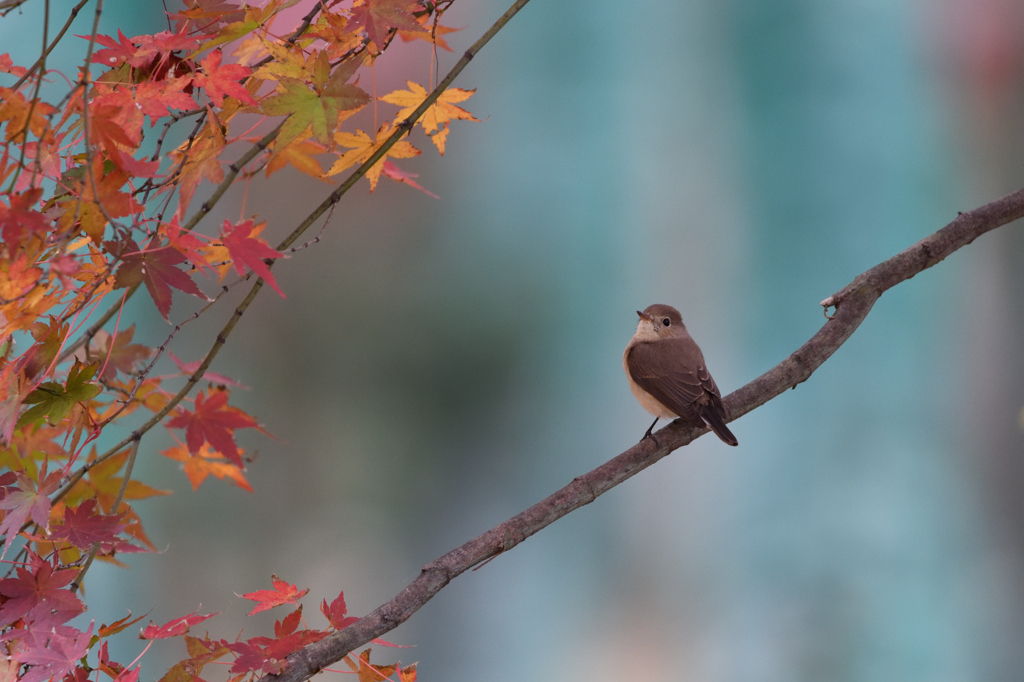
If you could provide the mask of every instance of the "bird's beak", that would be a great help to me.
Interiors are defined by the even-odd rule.
[[[645,313],[641,311],[636,311],[638,315],[640,318],[648,321],[652,321],[650,316]]]

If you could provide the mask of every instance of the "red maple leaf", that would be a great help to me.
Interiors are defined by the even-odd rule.
[[[200,251],[208,245],[202,241],[191,231],[186,231],[181,228],[178,217],[174,216],[170,222],[162,224],[161,227],[168,239],[170,245],[186,256],[189,262],[196,268],[204,272],[208,270],[212,271],[209,260]]]
[[[135,103],[145,115],[149,116],[152,124],[158,119],[170,114],[169,109],[189,110],[196,106],[195,101],[190,94],[183,92],[191,80],[187,77],[177,77],[167,81],[144,81],[136,86],[134,99]]]
[[[113,67],[119,64],[133,59],[139,48],[118,29],[118,40],[114,40],[111,36],[99,34],[95,35],[95,42],[108,48],[94,51],[92,58],[92,63],[101,63],[108,67]],[[91,36],[77,35],[77,37],[89,40]]]
[[[388,32],[393,29],[399,29],[412,32],[426,32],[425,28],[417,22],[412,10],[419,5],[415,0],[366,0],[365,4],[351,8],[351,17],[345,30],[361,27],[365,29],[367,35],[376,46],[378,53],[382,50],[386,40]]]
[[[16,571],[17,578],[0,579],[0,594],[7,598],[0,608],[0,627],[5,627],[23,618],[37,628],[44,629],[57,626],[84,612],[85,607],[73,591],[63,588],[73,581],[78,572],[76,568],[54,570],[54,566],[34,554],[30,554],[29,566],[19,566]]]
[[[186,444],[191,454],[197,454],[204,442],[209,442],[212,447],[230,460],[240,468],[245,468],[234,440],[233,431],[240,428],[254,428],[258,426],[257,422],[240,410],[226,404],[229,396],[226,390],[212,389],[207,398],[201,390],[197,395],[195,401],[195,412],[183,410],[167,423],[168,428],[186,428]]]
[[[89,549],[94,542],[111,548],[119,541],[118,534],[127,529],[127,524],[123,523],[124,515],[118,514],[105,515],[98,511],[95,498],[90,498],[74,509],[66,510],[63,524],[52,529],[50,533],[50,539],[66,540],[80,549]]]
[[[253,615],[280,605],[294,603],[308,592],[308,588],[304,590],[299,591],[297,587],[272,575],[273,590],[264,590],[243,594],[243,598],[259,602],[257,606],[247,615]]]
[[[282,638],[295,632],[301,620],[302,610],[302,605],[300,605],[293,612],[289,614],[283,619],[279,621],[275,621],[274,629],[276,638]]]
[[[20,647],[13,653],[11,658],[20,664],[30,666],[29,670],[18,678],[20,682],[42,682],[53,679],[60,679],[76,670],[80,660],[87,654],[92,636],[93,623],[85,632],[69,626],[59,626],[46,630],[29,630],[19,640]]]
[[[193,84],[204,89],[215,105],[221,108],[225,94],[231,96],[245,104],[255,104],[254,97],[238,82],[250,75],[253,71],[248,67],[238,64],[231,64],[221,65],[222,53],[221,49],[215,49],[200,63],[203,73],[193,75]]]
[[[0,232],[4,243],[9,250],[14,250],[22,241],[25,235],[45,233],[49,228],[49,222],[44,215],[34,208],[42,194],[42,188],[34,188],[19,194],[10,194],[10,205],[6,206],[0,201]]]
[[[115,275],[115,288],[129,287],[143,280],[149,292],[163,318],[169,322],[169,314],[172,296],[171,287],[201,298],[207,299],[189,275],[176,266],[186,260],[185,256],[170,246],[160,247],[142,251],[131,239],[122,246],[107,244],[109,250],[114,251],[120,247],[129,254],[122,257],[122,262]]]
[[[157,626],[151,623],[140,632],[140,639],[162,639],[180,636],[186,633],[191,627],[218,614],[217,613],[200,615],[198,611],[186,616],[172,620],[161,626]]]
[[[254,226],[254,221],[248,220],[233,225],[226,219],[221,232],[221,241],[228,250],[235,268],[239,275],[245,275],[245,269],[246,265],[284,298],[285,296],[277,284],[271,273],[266,260],[279,258],[283,255],[269,246],[262,240],[250,236]]]
[[[196,48],[200,43],[198,37],[188,35],[185,31],[174,33],[168,31],[164,31],[150,36],[140,36],[144,45],[151,45],[156,49],[162,52],[170,52],[180,50],[191,50]]]
[[[6,535],[6,539],[0,559],[7,551],[23,525],[30,517],[37,525],[46,527],[48,521],[51,504],[48,496],[57,489],[62,473],[58,470],[46,476],[37,488],[34,482],[24,474],[17,473],[19,490],[9,490],[0,502],[0,509],[8,510],[0,526],[0,535]]]
[[[347,607],[343,591],[333,600],[329,606],[325,599],[321,606],[321,611],[336,630],[341,630],[358,621],[360,618],[347,616]]]
[[[324,631],[304,630],[273,638],[265,637],[254,637],[244,642],[224,643],[236,656],[236,660],[231,669],[231,673],[239,673],[251,671],[259,671],[271,674],[281,672],[286,665],[286,657],[306,645],[323,639],[328,633]],[[298,609],[295,613],[302,612]]]
[[[221,642],[236,655],[236,659],[229,671],[232,674],[244,673],[252,671],[267,674],[278,674],[284,671],[286,665],[285,661],[274,659],[267,655],[263,647],[251,641],[231,643],[225,641]]]

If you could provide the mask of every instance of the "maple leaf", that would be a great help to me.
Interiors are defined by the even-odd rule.
[[[211,372],[207,370],[201,377],[212,383],[225,385],[245,389],[250,388],[221,374]],[[173,352],[168,352],[169,356],[183,374],[190,376],[196,372],[202,363],[201,359],[187,363],[180,360]]]
[[[340,112],[358,110],[369,102],[369,95],[357,86],[348,82],[360,65],[357,60],[351,60],[339,66],[319,90],[310,89],[304,82],[293,78],[282,77],[279,82],[280,92],[261,102],[261,111],[270,116],[288,115],[276,141],[278,148],[284,147],[298,138],[308,126],[319,143],[327,145],[337,124]]]
[[[115,274],[115,288],[126,288],[143,281],[163,319],[169,322],[169,314],[172,297],[171,287],[206,300],[209,300],[199,289],[189,275],[176,266],[186,260],[185,256],[169,246],[152,248],[156,240],[154,239],[147,250],[141,252],[133,240],[129,240],[123,245],[108,244],[109,250],[122,249],[129,254],[122,256],[122,262]]]
[[[418,122],[428,135],[436,132],[445,124],[452,120],[463,120],[480,121],[469,112],[455,105],[455,103],[464,101],[475,93],[475,89],[467,90],[456,88],[447,88],[424,113]],[[412,81],[406,81],[410,90],[396,90],[380,98],[383,101],[403,107],[396,115],[396,123],[403,121],[425,100],[429,93],[426,89]]]
[[[100,386],[89,382],[98,369],[98,364],[84,365],[77,360],[70,371],[65,385],[55,382],[45,382],[41,384],[26,397],[24,403],[35,405],[21,415],[19,425],[29,424],[45,416],[50,424],[57,424],[66,416],[77,403],[86,402],[97,396],[102,390]]]
[[[226,144],[224,133],[219,119],[212,108],[207,107],[208,123],[190,146],[186,140],[171,156],[182,165],[179,175],[179,199],[177,215],[183,216],[199,184],[204,177],[211,182],[218,183],[223,180],[223,170],[218,159]]]
[[[97,510],[97,502],[95,498],[90,498],[74,509],[66,509],[63,524],[52,529],[49,538],[56,540],[64,540],[81,549],[89,549],[93,543],[100,543],[104,548],[108,554],[118,542],[118,536],[126,527],[123,514],[104,515]]]
[[[118,29],[118,40],[114,40],[111,36],[96,34],[95,39],[96,43],[105,47],[107,49],[96,50],[93,54],[92,63],[100,63],[112,68],[133,59],[139,48]],[[89,41],[92,36],[80,35],[75,36]]]
[[[294,603],[308,592],[308,588],[300,591],[296,586],[281,580],[276,576],[272,576],[273,590],[261,590],[241,595],[243,598],[259,602],[257,606],[246,615],[252,615],[281,605]]]
[[[190,78],[182,76],[165,81],[145,81],[135,86],[134,102],[143,114],[150,117],[152,124],[158,119],[170,115],[170,109],[189,110],[195,107],[196,103],[192,96],[183,90],[189,86]]]
[[[91,640],[93,624],[91,622],[86,632],[82,632],[70,626],[57,626],[48,631],[30,630],[20,640],[21,649],[12,654],[12,658],[21,664],[30,666],[29,670],[19,678],[19,682],[42,682],[60,679],[76,670],[79,662],[87,654]]]
[[[17,578],[7,578],[0,580],[0,592],[6,599],[0,609],[0,627],[5,627],[23,618],[41,629],[57,626],[85,611],[85,606],[73,591],[64,588],[74,580],[78,571],[72,568],[55,570],[55,565],[43,560],[35,554],[30,554],[29,566],[19,566],[16,570]]]
[[[297,140],[277,151],[277,146],[275,146],[275,154],[266,165],[266,173],[267,177],[284,167],[286,164],[291,165],[300,171],[315,178],[323,179],[323,169],[313,155],[325,153],[327,148],[315,142],[306,140]]]
[[[179,445],[160,452],[162,455],[182,463],[182,467],[194,490],[210,475],[222,480],[226,478],[230,480],[239,487],[249,492],[254,491],[245,477],[242,469],[235,465],[226,461],[205,442],[196,456],[189,453],[187,447]]]
[[[236,656],[236,660],[228,672],[234,674],[252,672],[268,674],[278,674],[284,671],[286,667],[286,661],[275,659],[268,656],[258,644],[251,642],[224,643]]]
[[[344,597],[343,591],[328,605],[325,598],[321,606],[321,611],[335,629],[340,631],[359,620],[357,617],[347,616],[347,606]]]
[[[14,141],[23,142],[27,139],[26,132],[30,132],[37,137],[43,137],[44,133],[51,135],[49,122],[47,116],[54,112],[55,108],[51,105],[41,101],[30,102],[21,94],[9,88],[0,87],[0,123],[8,120],[5,138],[8,142]]]
[[[118,372],[127,375],[133,372],[140,363],[152,357],[154,350],[144,345],[131,343],[136,326],[133,324],[119,332],[116,337],[103,330],[98,331],[88,345],[78,350],[74,356],[84,363],[99,362],[102,368],[99,376],[103,380],[109,381],[115,379]]]
[[[184,638],[190,658],[180,661],[167,672],[160,682],[196,682],[202,679],[198,676],[206,665],[230,653],[228,647],[221,643],[191,637],[186,634]]]
[[[245,104],[255,104],[253,97],[239,82],[251,75],[252,70],[248,67],[237,64],[221,64],[222,58],[222,50],[218,48],[214,50],[204,59],[200,63],[203,72],[193,76],[193,84],[204,89],[215,105],[219,107],[223,106],[223,97],[228,95]]]
[[[425,29],[422,31],[411,31],[401,30],[397,33],[404,42],[409,42],[417,40],[422,40],[435,45],[451,53],[452,49],[448,44],[441,36],[450,33],[457,32],[463,30],[462,28],[451,28],[438,24],[434,26],[432,17],[425,14],[415,20]]]
[[[0,526],[0,534],[7,536],[1,557],[6,554],[18,532],[30,517],[39,527],[45,527],[48,522],[51,503],[48,496],[57,489],[60,479],[60,470],[51,473],[36,487],[33,481],[23,473],[17,473],[18,490],[8,490],[0,503],[0,509],[8,511]]]
[[[416,682],[417,676],[416,663],[398,670],[399,682]]]
[[[254,221],[248,220],[232,225],[230,221],[225,220],[221,232],[221,241],[228,250],[235,268],[239,275],[244,276],[246,265],[284,298],[285,296],[277,284],[265,260],[279,258],[284,255],[271,248],[266,242],[251,235],[255,226]]]
[[[333,60],[340,58],[358,46],[361,41],[359,34],[359,27],[348,29],[348,17],[327,11],[321,11],[316,23],[304,34],[310,37],[319,37],[327,43],[328,57]]]
[[[391,676],[394,672],[397,666],[393,665],[385,666],[370,664],[370,654],[372,649],[368,648],[360,653],[357,662],[352,660],[351,656],[346,656],[344,660],[347,665],[356,673],[359,682],[380,682]]]
[[[97,83],[96,90],[99,94],[90,102],[89,113],[90,132],[93,133],[90,141],[95,145],[98,141],[111,158],[118,149],[118,144],[128,147],[137,145],[141,139],[144,116],[133,96],[132,88],[125,86],[117,86],[111,87],[103,83]]]
[[[90,106],[89,113],[89,126],[92,136],[91,143],[98,143],[112,157],[118,150],[118,145],[130,148],[135,147],[139,141],[142,119],[141,113],[133,106],[125,107],[112,104]],[[124,118],[126,112],[137,112],[137,119],[134,123]],[[121,123],[129,123],[129,130],[125,130]],[[131,102],[130,94],[126,93],[127,101]]]
[[[152,622],[140,632],[140,639],[161,639],[180,636],[188,632],[191,627],[208,619],[218,614],[217,613],[202,615],[197,612],[172,620],[161,626],[156,626]]]
[[[31,265],[26,253],[22,252],[13,261],[7,260],[0,261],[0,299],[13,300],[28,293],[38,284],[44,273],[42,269]]]
[[[338,157],[327,174],[329,176],[337,174],[354,165],[359,164],[369,159],[392,133],[392,129],[389,123],[384,123],[378,131],[375,139],[371,139],[367,134],[358,129],[355,133],[339,132],[335,134],[335,139],[341,146],[353,148]],[[375,163],[366,174],[371,186],[371,192],[375,189],[387,157],[400,158],[407,158],[418,156],[421,152],[406,140],[400,140],[393,145],[384,156]]]
[[[285,626],[279,621],[275,626],[276,638],[255,637],[246,641],[227,645],[237,657],[230,671],[234,673],[257,671],[270,673],[283,671],[287,664],[286,657],[306,645],[323,639],[329,633],[322,631],[309,630],[282,632],[293,624]],[[294,619],[296,627],[301,613],[301,607],[284,620]]]
[[[201,250],[206,247],[205,243],[198,238],[192,231],[186,231],[181,228],[178,217],[174,216],[170,222],[161,224],[160,229],[167,237],[169,244],[184,255],[193,266],[204,272],[211,270],[210,262]]]
[[[91,466],[88,473],[89,486],[92,490],[103,508],[108,511],[113,511],[112,506],[121,487],[124,478],[116,475],[124,467],[130,451],[126,449],[104,461]],[[145,484],[138,480],[130,479],[125,489],[124,500],[136,500],[161,495],[169,495],[170,491],[159,490]],[[96,453],[94,448],[88,459],[90,464],[96,460]],[[130,526],[126,534],[139,538],[137,531],[133,533]],[[127,518],[129,522],[138,519],[130,512]]]
[[[226,390],[211,389],[208,397],[201,391],[197,393],[195,401],[195,412],[183,410],[166,423],[169,428],[186,428],[186,444],[191,454],[197,454],[205,441],[240,468],[245,468],[233,436],[234,430],[241,428],[254,428],[258,426],[256,421],[240,410],[226,404],[229,396]]]
[[[302,605],[299,605],[296,610],[289,614],[283,619],[279,621],[275,621],[274,629],[276,638],[280,638],[291,634],[295,632],[301,620],[302,610]]]
[[[413,11],[419,4],[414,0],[366,0],[363,5],[355,6],[351,9],[351,17],[347,29],[361,27],[365,30],[367,35],[377,48],[378,53],[383,49],[389,30],[400,29],[412,32],[426,32],[425,28],[416,21]]]
[[[128,615],[123,618],[108,625],[102,625],[97,632],[98,636],[102,638],[108,637],[121,632],[144,618],[148,614],[144,614],[132,620],[130,610]]]
[[[130,180],[126,171],[106,163],[98,153],[93,160],[93,175],[95,183],[88,181],[85,166],[77,166],[63,175],[67,178],[67,183],[75,186],[78,197],[67,195],[57,201],[62,212],[58,224],[62,230],[69,230],[77,225],[96,244],[101,243],[107,222],[107,216],[116,217],[126,216],[141,209],[129,194],[119,190]],[[110,173],[103,174],[104,167],[109,165],[112,169]]]
[[[175,20],[175,30],[181,32],[196,30],[205,34],[216,33],[224,24],[241,20],[245,14],[244,9],[240,8],[238,4],[225,0],[185,0],[183,3],[186,9],[167,16]]]
[[[19,78],[27,73],[27,69],[26,68],[14,65],[9,53],[0,54],[0,72],[9,73]]]
[[[404,183],[423,192],[432,198],[439,199],[437,195],[427,190],[417,183],[414,178],[420,177],[416,174],[402,171],[396,165],[389,161],[385,161],[381,171],[383,175],[399,183]]]
[[[13,254],[16,248],[21,245],[27,235],[44,235],[49,229],[50,223],[43,214],[34,208],[42,194],[42,188],[34,188],[21,193],[8,195],[10,203],[6,206],[0,201],[0,231],[5,247],[9,253]]]

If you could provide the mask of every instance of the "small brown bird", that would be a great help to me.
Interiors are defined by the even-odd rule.
[[[638,313],[640,318],[636,332],[628,344],[623,355],[623,365],[633,394],[644,408],[656,418],[641,440],[648,438],[659,419],[681,418],[685,422],[695,426],[707,426],[726,444],[734,446],[739,442],[725,424],[725,414],[719,390],[707,369],[701,350],[685,328],[679,311],[669,305],[655,304]]]

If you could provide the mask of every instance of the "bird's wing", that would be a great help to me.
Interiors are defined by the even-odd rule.
[[[639,343],[632,348],[627,358],[627,364],[631,376],[638,385],[679,416],[701,423],[692,405],[708,393],[716,397],[720,394],[705,365],[699,349],[691,339],[674,339],[650,343]]]

